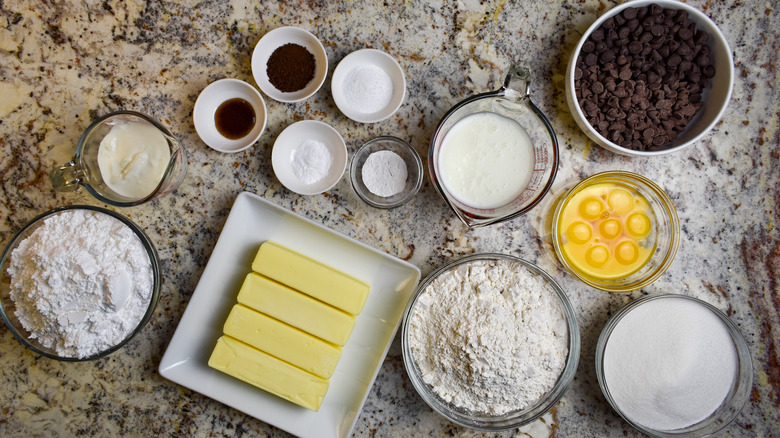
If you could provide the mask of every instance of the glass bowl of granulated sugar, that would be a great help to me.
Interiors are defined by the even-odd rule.
[[[3,252],[0,262],[0,312],[9,329],[22,344],[40,355],[63,361],[86,361],[103,357],[117,350],[138,334],[151,317],[159,297],[161,274],[157,251],[148,236],[134,223],[122,215],[102,208],[90,206],[68,206],[54,209],[35,218],[15,234]]]
[[[580,348],[580,336],[575,314],[565,293],[548,274],[535,265],[516,257],[502,254],[475,254],[449,263],[435,270],[419,286],[404,315],[402,330],[402,349],[405,368],[415,389],[429,406],[454,423],[477,430],[494,431],[514,428],[530,423],[548,412],[562,397],[572,380],[578,363]]]

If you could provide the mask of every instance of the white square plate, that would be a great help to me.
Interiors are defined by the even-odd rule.
[[[159,366],[159,372],[164,377],[295,435],[303,437],[345,437],[349,435],[399,326],[403,312],[420,278],[420,272],[417,267],[338,233],[269,202],[251,193],[244,192],[238,195],[207,265]],[[208,367],[207,363],[231,308],[234,304],[241,284],[261,243],[267,240],[272,240],[369,283],[371,287],[365,307],[358,316],[355,327],[331,379],[329,389],[318,413],[308,410]]]

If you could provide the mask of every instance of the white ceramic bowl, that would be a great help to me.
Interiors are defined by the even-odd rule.
[[[406,89],[405,75],[401,67],[393,57],[382,51],[374,49],[362,49],[351,53],[341,60],[334,71],[331,81],[331,92],[337,106],[344,115],[355,121],[363,123],[373,123],[386,119],[395,113],[400,107],[404,100]],[[352,70],[362,66],[374,66],[380,68],[390,77],[393,87],[392,94],[388,103],[381,109],[370,113],[362,112],[350,105],[345,94],[345,81]]]
[[[275,141],[272,152],[272,164],[274,172],[281,183],[290,190],[301,195],[314,195],[322,193],[332,188],[341,178],[346,168],[347,162],[347,152],[346,145],[341,135],[336,130],[326,123],[310,120],[304,120],[290,125],[281,132]],[[307,184],[301,181],[295,174],[292,167],[292,155],[295,150],[307,140],[315,140],[322,143],[327,147],[333,162],[326,176],[315,183]]]
[[[325,81],[328,69],[328,60],[324,47],[317,37],[303,29],[295,27],[282,27],[273,30],[264,35],[257,44],[252,54],[251,66],[254,78],[260,89],[269,97],[280,102],[291,103],[304,100],[316,93]],[[315,58],[315,75],[305,88],[294,92],[283,92],[274,87],[269,80],[266,69],[268,60],[275,50],[288,43],[296,44],[305,47]]]
[[[246,82],[235,79],[221,79],[210,84],[200,93],[193,110],[194,125],[201,140],[214,150],[227,153],[233,153],[245,150],[251,146],[259,139],[263,132],[266,124],[267,114],[265,102],[258,90]],[[255,126],[245,137],[233,140],[225,137],[217,129],[215,119],[216,110],[223,102],[234,98],[242,98],[251,104],[255,112]]]
[[[612,8],[595,21],[583,35],[572,53],[566,73],[565,87],[567,103],[574,120],[589,138],[604,148],[623,155],[642,156],[652,156],[665,154],[677,151],[689,146],[708,133],[720,119],[725,111],[733,89],[734,73],[734,65],[732,55],[727,40],[716,24],[704,13],[684,3],[674,0],[633,0]],[[657,151],[637,151],[617,145],[601,135],[589,124],[576,98],[574,84],[574,70],[583,45],[593,31],[599,28],[604,21],[619,14],[626,9],[646,6],[656,4],[666,9],[682,9],[688,12],[689,17],[698,27],[709,35],[710,55],[713,60],[716,71],[709,88],[702,96],[705,105],[689,124],[687,128],[676,137],[668,148]]]

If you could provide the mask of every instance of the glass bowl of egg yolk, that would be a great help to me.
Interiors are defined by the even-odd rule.
[[[567,269],[585,283],[595,288],[611,292],[628,292],[647,286],[661,276],[671,264],[679,247],[680,225],[676,210],[666,193],[652,181],[640,175],[624,171],[609,171],[594,175],[579,182],[561,197],[555,209],[552,221],[553,230],[553,246],[557,257]]]

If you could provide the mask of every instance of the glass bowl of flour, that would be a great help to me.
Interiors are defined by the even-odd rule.
[[[475,254],[449,263],[433,271],[418,288],[404,315],[402,330],[402,347],[404,364],[413,386],[428,405],[454,423],[478,430],[493,431],[514,428],[530,423],[548,412],[562,397],[572,380],[578,363],[580,348],[580,336],[575,314],[565,293],[548,274],[535,265],[516,257],[502,254]]]
[[[157,251],[148,236],[134,223],[120,214],[98,207],[78,205],[57,208],[37,216],[16,234],[4,250],[0,264],[0,313],[13,334],[22,344],[41,355],[62,361],[84,361],[97,359],[116,351],[141,331],[152,315],[159,297],[161,274]]]

